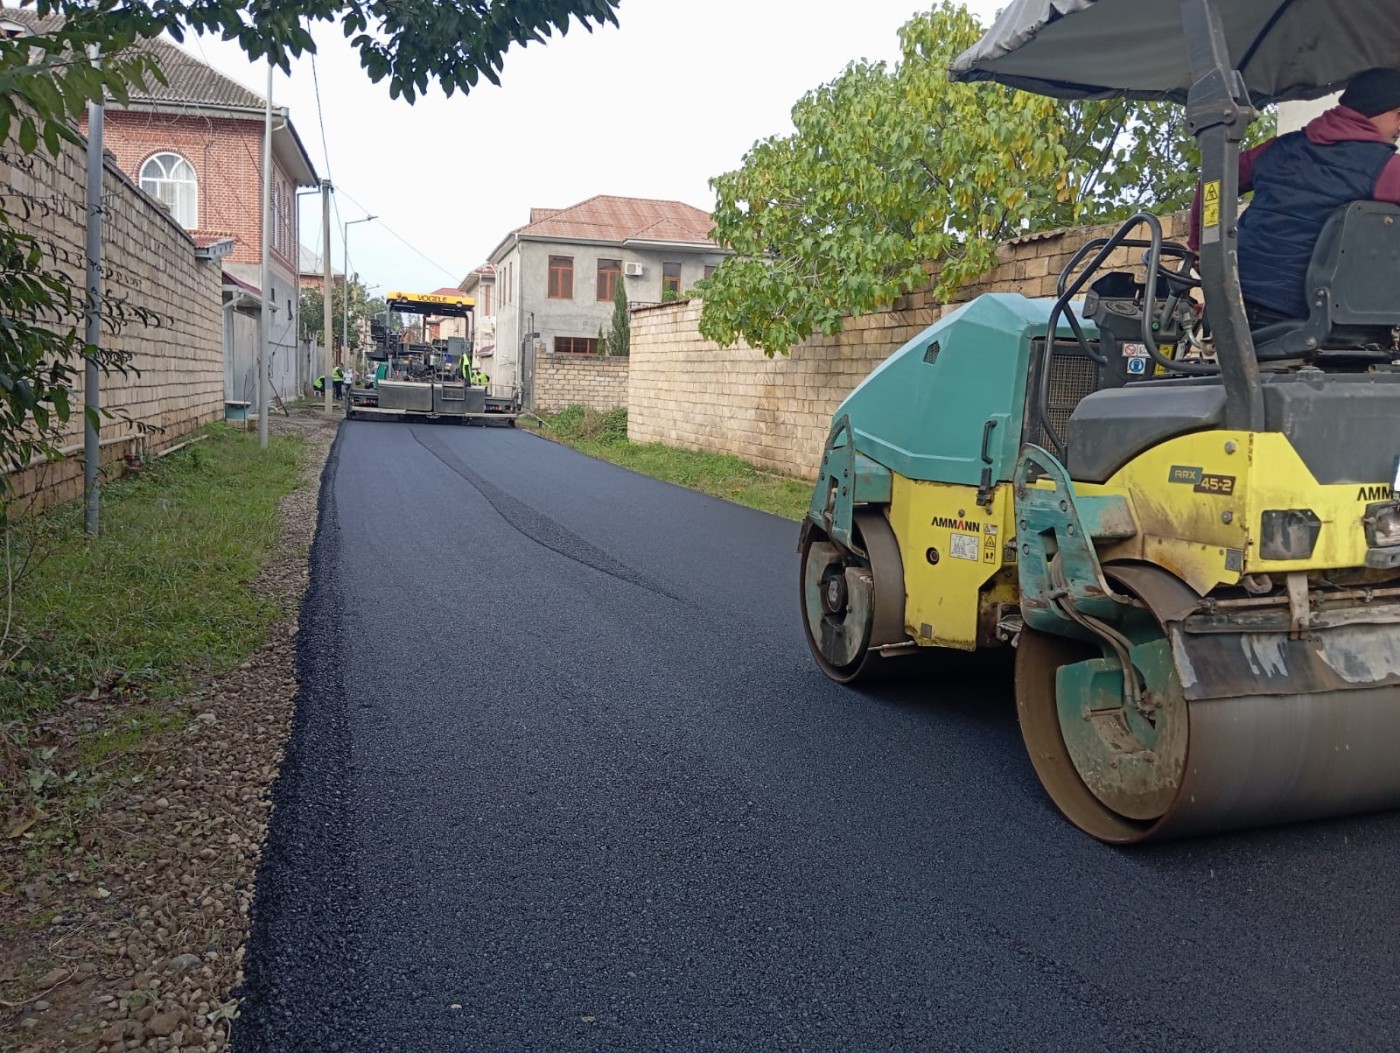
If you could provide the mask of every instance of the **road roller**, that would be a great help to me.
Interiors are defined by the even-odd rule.
[[[1400,54],[1400,0],[1014,0],[981,41],[955,61],[950,75],[1065,98],[1135,97],[1183,103],[1201,151],[1202,224],[1199,253],[1165,238],[1157,218],[1142,213],[1082,247],[1060,274],[1055,298],[985,295],[949,314],[888,357],[836,410],[799,542],[801,611],[814,660],[831,679],[850,685],[875,675],[954,664],[971,651],[1009,647],[1022,740],[1043,788],[1064,817],[1091,836],[1118,845],[1400,807],[1400,446],[1400,207],[1365,201],[1342,205],[1325,224],[1307,274],[1308,315],[1252,331],[1240,288],[1236,251],[1239,144],[1263,105],[1318,97]]]

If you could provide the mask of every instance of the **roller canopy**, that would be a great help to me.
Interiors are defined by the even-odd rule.
[[[1062,98],[1119,97],[1184,101],[1192,79],[1183,32],[1181,7],[1177,0],[1012,0],[984,37],[955,60],[949,72],[954,81],[993,81],[1043,95]],[[1282,100],[1314,98],[1342,88],[1356,73],[1374,66],[1400,66],[1400,0],[1216,0],[1231,62],[1241,72],[1255,107]]]

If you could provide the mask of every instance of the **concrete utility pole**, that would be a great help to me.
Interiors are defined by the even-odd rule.
[[[104,107],[102,102],[91,102],[88,108],[87,170],[86,175],[86,283],[87,289],[84,339],[90,350],[85,353],[84,401],[85,413],[84,438],[84,528],[86,536],[95,537],[99,530],[99,490],[100,444],[99,426],[100,398],[100,372],[95,352],[101,341],[101,299],[103,136]]]
[[[330,199],[331,182],[324,178],[321,182],[323,206],[323,326],[322,367],[324,411],[328,416],[333,412],[331,376],[332,370],[331,339],[332,333],[332,306],[333,280],[331,258]]]
[[[270,259],[272,155],[271,151],[272,131],[272,110],[273,66],[269,58],[268,65],[262,171],[261,271],[260,279],[262,302],[260,321],[260,331],[258,377],[258,424],[259,446],[265,448],[268,444],[268,426],[270,411],[271,297]]]

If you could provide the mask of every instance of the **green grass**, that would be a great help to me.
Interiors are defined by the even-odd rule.
[[[542,418],[541,433],[593,457],[743,505],[795,520],[803,518],[811,500],[811,483],[764,471],[735,456],[686,450],[655,443],[646,444],[634,443],[627,439],[627,412],[625,408],[602,413],[573,405],[556,414]]]
[[[168,456],[137,475],[103,487],[100,538],[85,539],[80,500],[13,527],[10,558],[17,563],[33,552],[26,575],[16,584],[10,638],[0,645],[0,722],[40,713],[67,697],[101,688],[136,697],[165,698],[186,688],[194,676],[227,668],[242,660],[262,642],[278,611],[248,589],[280,533],[279,498],[299,485],[302,439],[275,438],[261,451],[254,435],[215,425],[206,430],[209,438]]]

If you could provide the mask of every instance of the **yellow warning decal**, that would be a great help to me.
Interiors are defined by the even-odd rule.
[[[1202,228],[1217,227],[1220,221],[1220,180],[1212,180],[1203,183],[1202,194],[1203,207],[1202,212]]]

